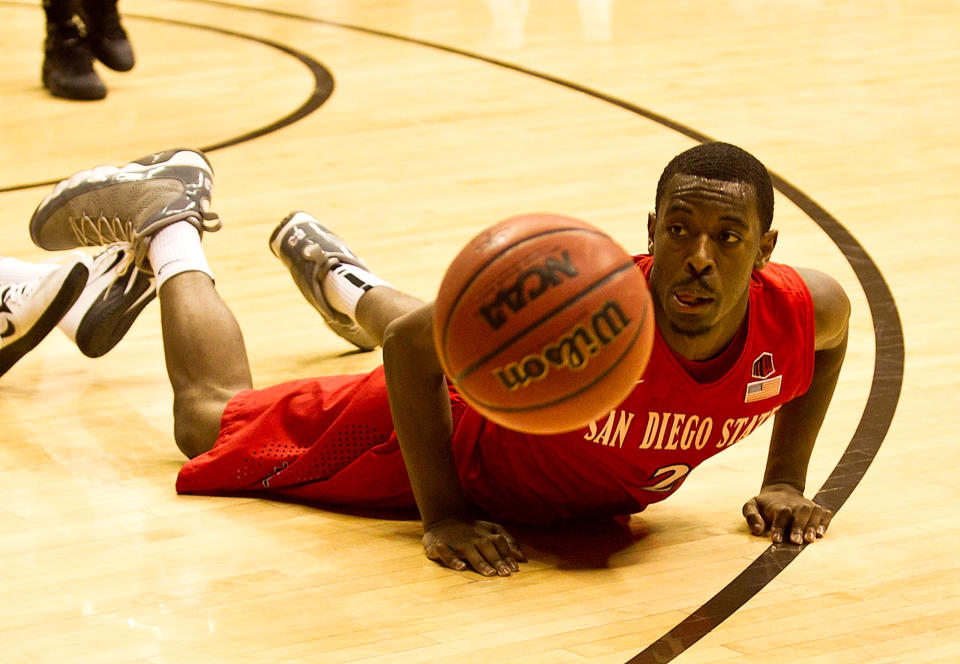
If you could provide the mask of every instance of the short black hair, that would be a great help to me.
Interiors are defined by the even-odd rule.
[[[766,167],[755,157],[746,151],[734,145],[722,142],[709,142],[695,146],[677,155],[668,163],[660,177],[657,187],[655,203],[657,212],[668,182],[676,174],[690,175],[727,182],[740,182],[752,185],[756,193],[758,215],[763,233],[768,231],[772,223],[774,206],[774,199],[772,182]]]

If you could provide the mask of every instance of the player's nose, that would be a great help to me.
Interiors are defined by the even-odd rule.
[[[694,275],[701,275],[710,273],[716,265],[709,237],[705,234],[700,234],[690,246],[690,250],[685,259],[685,266],[688,272]]]

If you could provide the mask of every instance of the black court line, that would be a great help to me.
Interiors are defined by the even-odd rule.
[[[775,188],[802,210],[831,238],[853,269],[868,300],[875,332],[876,356],[870,392],[857,429],[836,467],[813,499],[836,513],[858,485],[883,442],[895,412],[901,390],[904,366],[903,332],[894,298],[879,269],[862,246],[844,226],[811,198],[780,176],[771,172]],[[761,590],[798,556],[806,545],[773,544],[734,580],[686,619],[630,660],[626,664],[658,664],[671,661],[727,618]],[[320,24],[417,45],[483,62],[553,83],[614,105],[702,143],[716,140],[671,119],[623,100],[566,80],[504,61],[440,44],[374,29],[276,10],[236,5],[218,0],[192,0],[195,2]]]
[[[811,198],[777,174],[771,172],[775,188],[802,210],[831,238],[853,269],[867,297],[875,332],[876,356],[870,392],[856,431],[837,465],[815,497],[816,501],[835,512],[845,503],[866,472],[884,440],[897,406],[902,385],[904,366],[903,330],[894,298],[878,267],[863,247],[845,227]],[[658,664],[671,661],[731,615],[777,576],[807,545],[773,544],[735,579],[686,619],[630,660],[626,664]],[[614,105],[700,142],[715,140],[680,123],[626,101],[566,80],[500,60],[436,43],[377,30],[288,12],[233,4],[216,0],[192,0],[199,3],[325,25],[421,46],[476,60],[553,83]],[[266,40],[253,39],[291,53],[296,53]],[[229,34],[237,34],[214,28],[206,28]]]
[[[288,114],[266,125],[225,140],[199,148],[204,152],[210,152],[243,143],[277,131],[302,119],[317,110],[333,94],[334,82],[332,75],[320,62],[308,55],[283,44],[266,39],[218,27],[164,18],[124,13],[122,17],[209,31],[258,43],[273,48],[293,57],[304,65],[310,72],[314,80],[313,89],[309,97],[297,108]],[[54,185],[66,176],[45,181],[12,185],[0,187],[0,194],[7,192]],[[27,9],[26,5],[0,0],[0,4]],[[36,9],[36,5],[28,8]]]

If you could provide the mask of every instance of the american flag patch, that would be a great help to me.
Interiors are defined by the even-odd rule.
[[[745,398],[745,403],[755,402],[777,396],[780,392],[782,380],[782,376],[777,376],[769,379],[751,382],[747,384]]]

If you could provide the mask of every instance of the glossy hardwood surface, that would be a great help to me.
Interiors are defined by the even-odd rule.
[[[693,140],[583,91],[457,53],[376,33],[390,33],[518,65],[644,108],[712,137],[740,144],[834,215],[866,249],[893,290],[907,341],[904,386],[892,427],[875,461],[823,540],[805,551],[750,602],[678,658],[678,662],[954,662],[960,655],[960,548],[957,413],[956,182],[960,181],[956,72],[960,66],[960,2],[914,2],[627,2],[623,0],[289,1],[227,4],[170,0],[121,2],[139,62],[130,74],[100,70],[110,91],[104,102],[78,103],[48,98],[39,85],[43,23],[38,3],[0,1],[5,56],[0,72],[0,189],[56,179],[98,163],[119,163],[165,147],[212,145],[274,123],[302,105],[313,93],[313,75],[303,63],[264,39],[316,60],[335,77],[334,94],[316,112],[273,133],[209,154],[218,175],[214,202],[226,228],[204,241],[220,290],[244,329],[257,386],[306,375],[368,370],[379,354],[356,354],[324,328],[266,246],[269,233],[290,209],[308,209],[338,231],[383,278],[430,299],[449,259],[479,228],[517,212],[547,210],[580,216],[606,228],[632,250],[645,248],[645,218],[661,168]],[[97,361],[84,358],[56,331],[0,381],[0,635],[5,661],[116,664],[364,662],[624,663],[717,593],[768,546],[747,533],[739,510],[760,484],[768,429],[703,465],[677,496],[620,525],[546,532],[514,529],[532,559],[516,577],[490,580],[440,569],[421,555],[419,523],[364,518],[275,501],[175,496],[172,483],[182,460],[171,439],[171,394],[163,370],[158,306],[150,306],[115,351]],[[868,300],[839,249],[802,211],[778,195],[776,259],[828,271],[845,284],[854,305],[849,355],[809,473],[810,492],[822,485],[853,435],[870,389],[876,351]],[[30,243],[25,223],[47,186],[0,192],[1,253],[35,261],[51,257]]]

